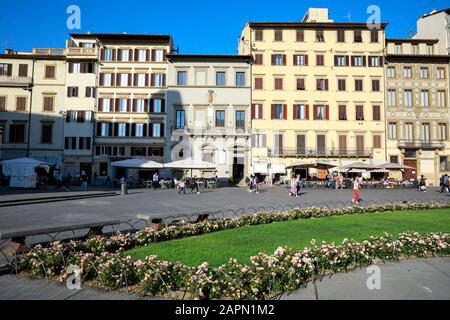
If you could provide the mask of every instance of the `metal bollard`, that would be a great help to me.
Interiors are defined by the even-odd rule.
[[[128,194],[128,190],[127,185],[126,183],[122,183],[121,186],[121,195],[126,195]]]

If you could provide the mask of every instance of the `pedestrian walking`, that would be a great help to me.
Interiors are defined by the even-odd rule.
[[[296,189],[296,197],[298,197],[300,193],[301,185],[301,176],[298,174],[295,181]]]
[[[256,174],[253,178],[253,189],[254,189],[256,194],[259,194],[259,190],[258,183],[259,182],[257,176],[256,178]]]
[[[352,179],[354,195],[354,198],[352,200],[353,203],[359,203],[360,191],[360,178],[358,177]]]
[[[197,194],[200,194],[198,185],[197,178],[198,177],[194,176],[191,181],[191,192],[193,192],[195,188],[197,192]]]
[[[440,179],[440,184],[441,188],[440,193],[449,192],[449,179],[447,174],[443,175],[442,175]]]
[[[180,181],[178,183],[178,194],[181,194],[182,191],[185,195],[186,193],[186,179],[180,179]]]
[[[291,178],[290,183],[289,196],[293,196],[297,194],[297,192],[296,179],[294,175],[292,175]]]
[[[152,185],[154,190],[156,189],[159,183],[159,177],[158,172],[155,172],[152,179]]]
[[[87,191],[87,187],[88,179],[86,172],[83,170],[81,174],[81,183],[82,181],[81,191]]]
[[[426,177],[425,179],[424,175],[421,175],[420,179],[419,180],[419,189],[417,190],[424,192],[426,192]]]

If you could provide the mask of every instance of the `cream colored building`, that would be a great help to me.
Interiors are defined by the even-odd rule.
[[[216,164],[216,171],[194,173],[205,177],[216,175],[225,180],[231,177],[235,183],[240,183],[248,173],[248,167],[250,156],[251,116],[250,112],[251,90],[251,76],[250,72],[251,56],[225,55],[168,55],[168,125],[170,129],[171,142],[168,146],[171,151],[171,161],[189,158],[210,162]]]
[[[83,35],[79,37],[74,33],[66,43],[66,86],[65,115],[66,119],[64,125],[64,165],[63,174],[74,176],[78,175],[84,170],[92,179],[94,114],[97,100],[97,75],[99,52],[97,42],[95,38],[90,38],[86,39]]]
[[[388,160],[404,164],[415,168],[405,171],[405,178],[417,180],[421,174],[425,176],[429,185],[438,186],[440,176],[450,173],[449,108],[449,55],[438,55],[438,39],[387,39],[386,74],[386,101],[387,109],[386,113],[387,121],[387,152]]]
[[[430,13],[422,15],[417,21],[417,31],[413,38],[416,39],[437,39],[438,43],[431,47],[427,48],[426,54],[437,54],[446,55],[450,54],[450,7],[442,10],[437,10],[433,9]]]
[[[109,175],[111,179],[129,174],[138,180],[139,171],[135,170],[126,170],[111,168],[111,162],[131,158],[146,158],[160,162],[164,160],[166,153],[166,118],[167,62],[165,56],[172,51],[172,37],[165,35],[105,34],[77,34],[76,38],[83,42],[97,42],[99,53],[99,64],[97,86],[97,99],[93,145],[94,145],[94,160],[92,174],[97,174],[99,180],[105,180]]]
[[[61,113],[64,109],[66,76],[65,71],[66,66],[64,49],[33,49],[33,52],[17,52],[9,49],[5,54],[0,54],[0,131],[2,135],[0,145],[0,159],[10,159],[27,156],[48,162],[61,168],[63,157],[63,148],[62,129],[64,120]]]
[[[242,31],[239,46],[238,54],[251,54],[254,59],[252,70],[252,129],[254,136],[252,167],[253,173],[287,175],[286,166],[297,161],[325,160],[342,165],[357,161],[382,161],[386,159],[385,146],[384,85],[383,87],[385,38],[384,31],[386,24],[382,23],[379,29],[368,29],[367,23],[337,23],[328,18],[328,9],[309,9],[302,22],[248,22]]]

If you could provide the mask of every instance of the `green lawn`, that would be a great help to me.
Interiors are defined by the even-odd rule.
[[[235,258],[242,263],[247,263],[250,256],[255,255],[261,252],[272,253],[278,246],[286,246],[302,250],[306,246],[310,246],[310,241],[315,238],[317,242],[323,241],[340,243],[344,238],[359,240],[363,240],[373,235],[380,235],[384,232],[395,234],[407,231],[428,232],[450,232],[450,209],[434,209],[430,210],[404,211],[400,212],[387,212],[376,214],[336,216],[314,219],[306,219],[240,228],[217,232],[194,237],[157,243],[144,247],[138,247],[128,253],[137,258],[144,258],[149,255],[155,254],[161,259],[172,261],[178,261],[194,266],[206,261],[213,266],[217,266],[225,262],[230,258]]]

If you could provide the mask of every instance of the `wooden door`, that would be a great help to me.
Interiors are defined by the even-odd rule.
[[[339,135],[339,155],[346,155],[347,153],[347,136],[345,135]]]
[[[416,181],[417,179],[417,160],[404,160],[404,165],[412,167],[414,169],[405,169],[404,172],[404,178],[408,180],[412,180]]]
[[[317,154],[320,155],[325,155],[325,135],[317,135]]]
[[[357,155],[363,155],[364,153],[364,136],[362,135],[357,135],[356,138],[356,151]]]
[[[305,145],[305,136],[304,134],[301,134],[297,135],[297,155],[304,155],[306,154]]]

